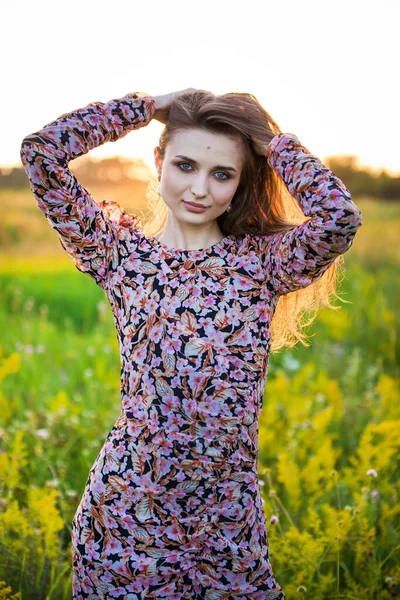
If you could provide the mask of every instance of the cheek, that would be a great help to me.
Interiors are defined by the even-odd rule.
[[[173,171],[169,171],[163,179],[164,188],[168,191],[172,193],[176,192],[180,192],[187,187],[187,182],[177,173]]]
[[[214,195],[215,199],[224,204],[230,201],[234,195],[236,191],[238,186],[238,182],[234,181],[230,181],[223,184],[218,184],[218,181],[214,188]]]

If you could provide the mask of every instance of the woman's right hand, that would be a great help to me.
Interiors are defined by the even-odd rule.
[[[178,96],[187,93],[192,93],[196,91],[196,88],[186,88],[186,89],[162,95],[157,96],[153,96],[155,103],[155,107],[156,109],[153,118],[159,121],[164,124],[168,123],[167,122],[169,113],[172,101]]]

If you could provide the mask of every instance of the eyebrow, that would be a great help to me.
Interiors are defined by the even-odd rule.
[[[221,169],[235,172],[236,173],[237,172],[236,169],[230,166],[217,165],[213,168],[217,169]],[[195,160],[183,155],[176,155],[175,157],[181,158],[188,161],[194,163],[192,164],[198,165],[198,162]]]

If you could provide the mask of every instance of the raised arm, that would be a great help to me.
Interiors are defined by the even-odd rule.
[[[344,253],[351,247],[355,235],[362,222],[361,212],[351,199],[350,192],[339,178],[314,155],[305,148],[294,134],[280,133],[273,138],[266,148],[266,154],[269,164],[282,179],[291,195],[296,199],[303,213],[311,219],[287,232],[267,236],[262,242],[262,262],[273,288],[281,295],[306,287],[321,277],[339,255]]]
[[[108,141],[114,142],[123,137],[131,131],[147,125],[153,117],[155,110],[155,102],[153,97],[141,92],[133,92],[119,99],[114,99],[106,103],[94,102],[84,107],[62,115],[46,125],[40,130],[25,137],[21,144],[20,157],[39,208],[45,215],[51,226],[57,231],[61,245],[71,257],[77,269],[91,276],[101,288],[105,284],[111,261],[116,261],[118,240],[117,232],[118,222],[126,213],[114,202],[106,200],[96,203],[89,191],[81,185],[68,167],[69,161]]]

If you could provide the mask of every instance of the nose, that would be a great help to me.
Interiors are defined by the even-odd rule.
[[[191,188],[192,194],[198,198],[203,198],[207,196],[208,192],[207,180],[206,177],[197,177],[193,182]]]

